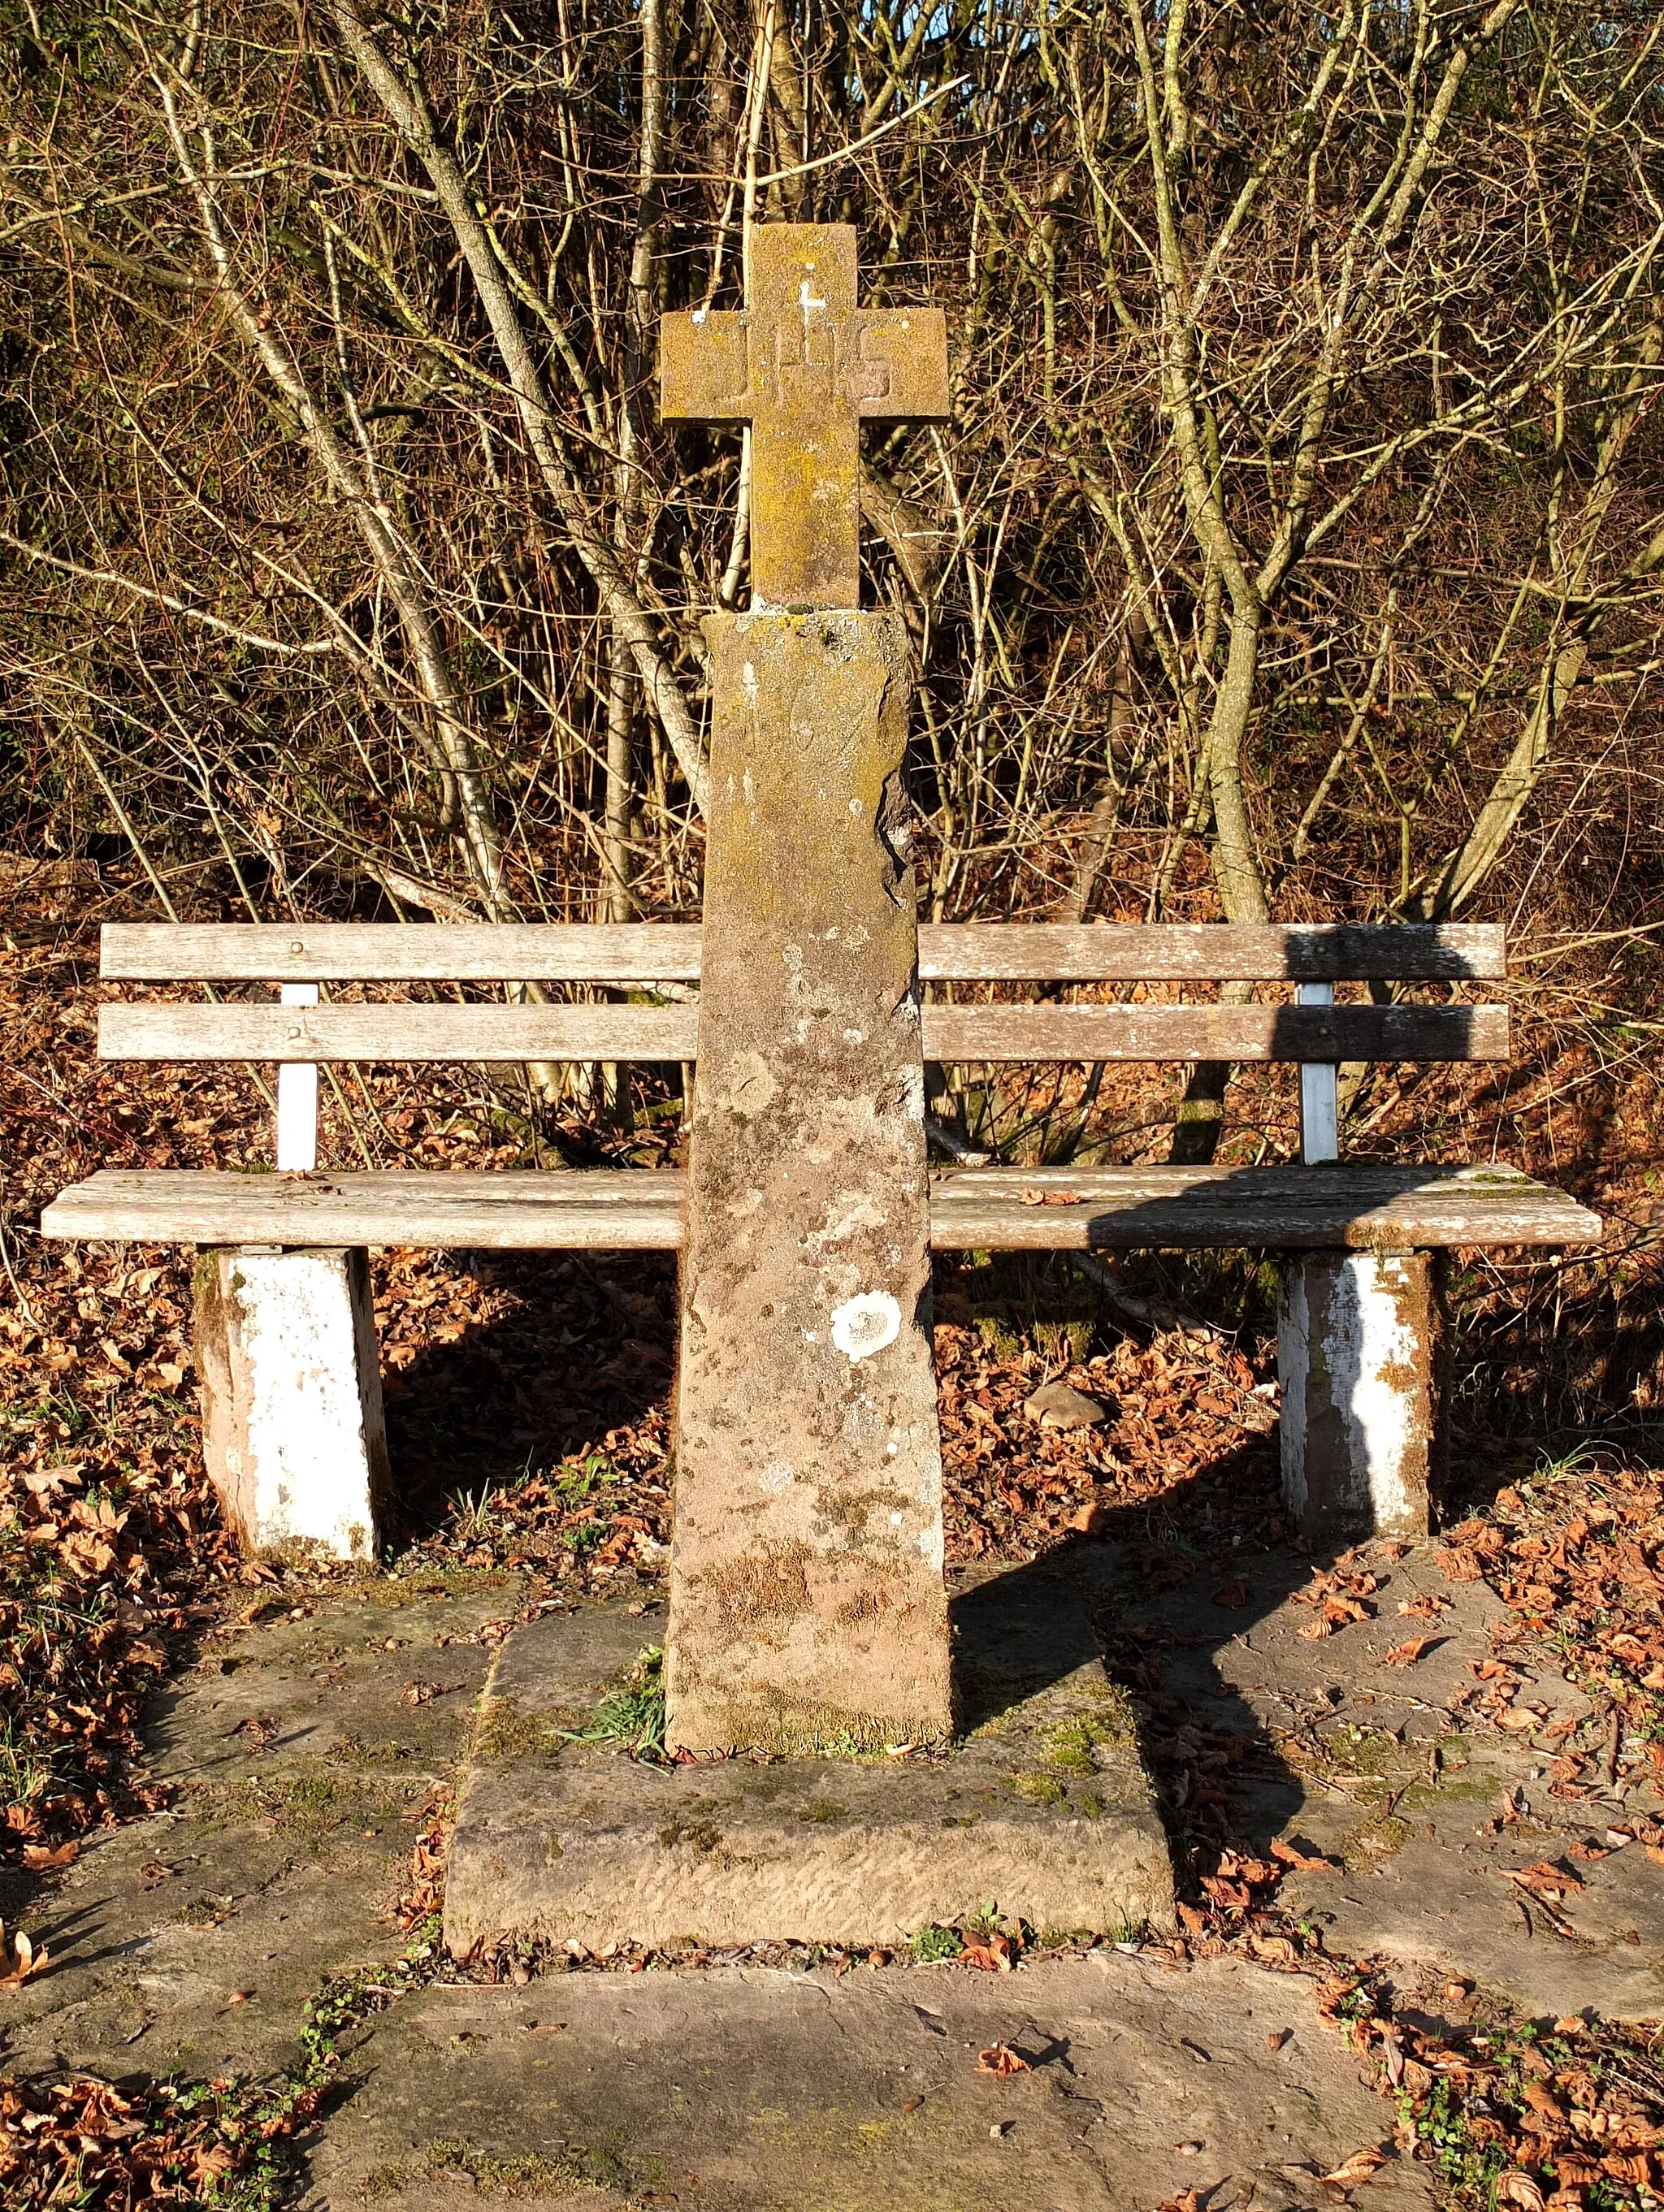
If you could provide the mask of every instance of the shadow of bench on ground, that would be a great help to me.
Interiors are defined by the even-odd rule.
[[[1228,1786],[1207,1807],[1206,1832],[1260,1849],[1299,1812],[1303,1785],[1278,1754],[1258,1714],[1208,1661],[1283,1606],[1322,1560],[1282,1548],[1214,1558],[1219,1534],[1202,1525],[1221,1483],[1240,1479],[1259,1489],[1265,1446],[1257,1438],[1155,1495],[1111,1508],[1100,1534],[1069,1539],[1027,1563],[1005,1568],[950,1571],[956,1724],[968,1732],[1096,1662],[1131,1698],[1141,1755],[1157,1784],[1182,1885],[1187,1874],[1184,1849],[1200,1808],[1184,1804],[1186,1760],[1175,1760],[1173,1700],[1165,1686],[1160,1654],[1169,1644],[1182,1644],[1192,1658],[1191,1672],[1212,1671],[1211,1695],[1182,1701],[1179,1724],[1200,1729],[1231,1772],[1253,1780],[1252,1807],[1234,1804]],[[1199,1636],[1194,1594],[1173,1590],[1173,1625],[1164,1622],[1164,1593],[1150,1578],[1151,1538],[1160,1526],[1162,1562],[1185,1583],[1230,1580],[1234,1603]]]

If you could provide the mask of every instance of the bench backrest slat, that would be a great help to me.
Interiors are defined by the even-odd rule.
[[[1301,1158],[1304,1164],[1320,1164],[1338,1159],[1339,1131],[1338,1066],[1333,1061],[1302,1064],[1300,1087],[1300,1123]],[[1332,1006],[1334,1000],[1333,983],[1327,981],[1302,981],[1296,985],[1295,1000],[1299,1006]]]
[[[279,1170],[311,1172],[317,1165],[318,1114],[318,1066],[314,1063],[289,1063],[279,1066],[277,1097],[276,1164]],[[317,1007],[320,988],[314,983],[284,983],[280,993],[282,1007]]]
[[[107,1006],[100,1010],[99,1055],[107,1060],[321,1062],[692,1061],[698,1053],[695,1006],[440,1005],[210,1006],[148,1003]],[[979,1062],[1486,1060],[1509,1057],[1508,1012],[1501,1006],[1034,1005],[926,1006],[923,1011],[924,1056],[932,1060]]]
[[[106,925],[102,933],[101,975],[113,981],[565,981],[624,983],[695,981],[700,973],[702,932],[698,925]],[[1504,933],[1499,925],[1058,925],[1018,923],[925,925],[919,931],[921,975],[927,981],[1426,981],[1502,978],[1506,973]]]

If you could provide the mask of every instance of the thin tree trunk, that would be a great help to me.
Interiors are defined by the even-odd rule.
[[[430,179],[486,312],[512,389],[528,447],[573,544],[616,628],[627,642],[644,688],[700,811],[706,800],[707,768],[701,736],[637,591],[614,550],[590,523],[582,496],[555,441],[553,413],[507,281],[460,161],[441,135],[424,92],[402,80],[369,31],[353,0],[334,0],[333,10],[343,37],[363,76]]]

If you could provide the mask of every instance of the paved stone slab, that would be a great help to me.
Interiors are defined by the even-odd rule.
[[[660,1947],[689,1937],[707,1947],[789,1939],[841,1944],[893,1944],[928,1924],[957,1921],[990,1903],[1042,1929],[1110,1931],[1173,1925],[1173,1878],[1166,1839],[1129,1723],[1127,1701],[1105,1678],[1084,1617],[1091,1594],[1064,1574],[993,1577],[963,1591],[958,1653],[968,1738],[946,1756],[734,1759],[652,1768],[600,1745],[576,1741],[600,1695],[620,1681],[643,1639],[642,1624],[615,1610],[550,1618],[515,1632],[493,1669],[449,1859],[446,1941],[460,1957],[504,1936]]]
[[[1242,1838],[1262,1850],[1271,1836],[1296,1837],[1338,1861],[1337,1872],[1291,1874],[1280,1899],[1296,1916],[1314,1918],[1337,1954],[1387,1960],[1438,2011],[1448,1975],[1503,1996],[1539,2020],[1592,2009],[1610,2019],[1664,2020],[1664,1878],[1638,1843],[1593,1863],[1564,1856],[1573,1842],[1602,1843],[1607,1823],[1661,1816],[1649,1762],[1639,1765],[1605,1796],[1582,1803],[1555,1796],[1550,1788],[1559,1744],[1545,1739],[1544,1727],[1592,1715],[1591,1701],[1527,1641],[1514,1647],[1523,1702],[1542,1710],[1539,1727],[1514,1735],[1458,1723],[1450,1699],[1481,1686],[1473,1670],[1493,1655],[1492,1627],[1515,1619],[1485,1584],[1448,1582],[1429,1544],[1393,1558],[1387,1547],[1370,1546],[1362,1556],[1382,1586],[1370,1599],[1377,1617],[1314,1639],[1314,1611],[1295,1597],[1311,1581],[1313,1561],[1283,1550],[1242,1559],[1231,1609],[1213,1603],[1219,1571],[1125,1611],[1124,1626],[1159,1637],[1164,1688],[1207,1726],[1253,1738],[1263,1749],[1236,1771],[1236,1822]],[[1570,1932],[1563,1936],[1507,1876],[1546,1858],[1585,1883],[1556,1910]],[[1434,1647],[1412,1667],[1388,1665],[1386,1655],[1417,1632],[1431,1635]],[[1435,1619],[1397,1609],[1435,1601]]]
[[[70,1869],[48,1885],[0,1869],[0,1915],[50,1948],[51,1969],[7,1997],[0,2022],[5,2068],[25,2074],[81,2069],[105,2076],[279,2073],[292,2062],[302,2004],[337,1972],[398,1958],[405,1943],[387,1912],[404,1887],[418,1815],[436,1784],[452,1778],[499,1630],[520,1602],[516,1577],[462,1573],[366,1580],[306,1620],[276,1619],[210,1634],[200,1661],[159,1696],[147,1724],[148,1781],[172,1796],[170,1809],[92,1836]]]
[[[671,1742],[695,1749],[865,1747],[944,1736],[949,1725],[940,1456],[930,1332],[930,1232],[913,882],[900,769],[906,733],[907,646],[899,618],[837,612],[711,617],[714,709],[698,1082],[689,1162],[667,1677]]]
[[[305,2212],[376,2204],[385,2212],[438,2212],[536,2190],[601,2206],[673,2202],[687,2212],[859,2212],[887,2201],[913,2212],[1141,2212],[1187,2188],[1215,2203],[1318,2212],[1320,2176],[1365,2143],[1391,2145],[1392,2110],[1367,2087],[1344,2040],[1315,2021],[1307,1984],[1227,1960],[1180,1972],[1112,1954],[1036,1964],[1003,1978],[953,1969],[856,1970],[841,1979],[759,1970],[569,1976],[517,1991],[450,1988],[409,2000],[387,2014],[346,2069],[357,2083],[312,2156]],[[1392,2158],[1356,2200],[1360,2212],[1420,2212],[1435,2203],[1427,2166]],[[1002,2080],[978,2071],[978,2053],[998,2042],[1027,2059],[1027,2069]],[[1290,2036],[1268,2055],[1268,2033]]]

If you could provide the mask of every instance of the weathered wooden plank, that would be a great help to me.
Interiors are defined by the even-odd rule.
[[[932,1243],[936,1249],[1259,1249],[1271,1250],[1360,1249],[1401,1250],[1468,1247],[1558,1246],[1600,1242],[1600,1220],[1557,1193],[1485,1204],[1397,1200],[1375,1207],[1340,1203],[1330,1207],[1259,1202],[1250,1190],[1207,1201],[1201,1194],[1136,1205],[1024,1207],[1019,1200],[965,1202],[933,1207]]]
[[[100,970],[108,980],[437,981],[561,980],[620,982],[695,981],[700,973],[703,933],[699,925],[106,925]],[[951,924],[920,927],[920,975],[928,981],[1447,980],[1505,975],[1504,931],[1497,925],[1386,926],[1343,924],[1311,926]]]
[[[1498,925],[1387,926],[1381,925],[1058,925],[1013,923],[926,926],[920,928],[920,970],[925,979],[1036,981],[1418,980],[1496,979],[1507,975],[1504,930]]]
[[[1317,1061],[1496,1060],[1509,1057],[1509,1014],[1504,1007],[1196,1006],[929,1006],[924,1011],[925,1056],[939,1061]]]
[[[692,1061],[697,1055],[697,1010],[692,1007],[434,1006],[183,1006],[152,1002],[101,1008],[98,1054],[106,1060],[306,1061]],[[1454,1060],[1507,1059],[1508,1011],[1501,1007],[1033,1006],[926,1006],[922,1013],[925,1057],[941,1061]]]
[[[339,1191],[350,1188],[356,1200],[395,1209],[411,1194],[423,1206],[430,1202],[427,1185],[466,1206],[497,1203],[507,1195],[516,1204],[545,1206],[680,1203],[686,1181],[680,1170],[436,1170],[411,1169],[337,1171],[326,1169],[298,1175],[264,1169],[235,1173],[219,1170],[105,1169],[71,1192],[97,1192],[101,1202],[166,1206],[197,1192],[244,1190],[260,1204],[301,1207],[333,1204]]]
[[[1577,1244],[1600,1241],[1600,1218],[1570,1197],[1512,1169],[1359,1163],[1253,1169],[1149,1165],[1121,1168],[952,1170],[939,1181],[933,1197],[933,1242],[938,1249],[1054,1249],[1259,1247],[1274,1249]]]
[[[302,1176],[184,1170],[142,1173],[105,1171],[64,1193],[42,1212],[42,1234],[53,1237],[191,1243],[198,1244],[381,1245],[544,1249],[674,1249],[681,1242],[682,1180],[680,1175],[632,1170],[538,1173],[399,1170]]]
[[[953,1170],[931,1192],[932,1243],[938,1249],[1300,1249],[1556,1246],[1599,1243],[1601,1219],[1566,1194],[1509,1170],[1373,1164],[1253,1169],[1166,1167]],[[671,1249],[681,1242],[682,1178],[678,1173],[638,1170],[466,1172],[405,1170],[294,1176],[106,1170],[64,1193],[44,1211],[41,1230],[47,1237],[204,1243],[400,1244],[489,1249]]]
[[[934,1185],[938,1200],[1020,1198],[1037,1191],[1049,1199],[1066,1195],[1111,1203],[1163,1200],[1251,1187],[1261,1198],[1294,1206],[1331,1202],[1337,1189],[1371,1205],[1421,1192],[1447,1193],[1454,1189],[1478,1198],[1508,1198],[1545,1188],[1518,1169],[1504,1164],[1453,1165],[1362,1158],[1313,1166],[1295,1161],[1250,1169],[1219,1164],[1184,1165],[1159,1162],[1113,1166],[1084,1165],[951,1167],[937,1170]]]
[[[702,933],[697,925],[105,925],[101,933],[101,974],[112,980],[439,981],[690,981],[698,975]]]
[[[644,1062],[691,1060],[696,1051],[697,1010],[692,1006],[420,1005],[333,1006],[307,1008],[261,1006],[184,1006],[153,1003],[106,1006],[100,1010],[99,1055],[107,1060],[302,1061],[504,1062],[606,1060]]]

